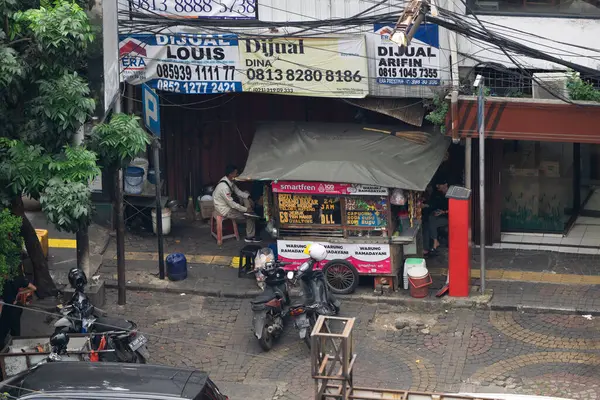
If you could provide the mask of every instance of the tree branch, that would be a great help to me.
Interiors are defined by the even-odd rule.
[[[31,38],[21,38],[8,43],[8,46],[10,46],[23,42],[27,42],[31,41]]]

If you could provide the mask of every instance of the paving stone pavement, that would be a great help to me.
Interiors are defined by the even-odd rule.
[[[559,274],[592,275],[600,275],[600,255],[572,254],[548,251],[512,249],[499,249],[487,248],[486,253],[486,264],[488,269],[516,270],[538,272],[551,272]],[[182,212],[173,214],[172,229],[170,234],[164,237],[165,253],[180,252],[187,254],[204,254],[228,256],[237,256],[241,248],[246,244],[242,241],[226,240],[220,248],[210,235],[209,225],[201,221],[187,222]],[[150,232],[127,232],[125,242],[126,251],[139,252],[157,252],[157,240],[155,235]],[[428,260],[428,266],[435,268],[447,268],[447,252],[442,249],[439,257],[435,257]],[[473,269],[479,268],[479,250],[474,248],[472,254],[472,263]],[[115,250],[115,242],[113,238],[109,246],[109,253],[114,254]],[[264,244],[268,243],[267,235],[263,234]],[[244,229],[240,228],[243,237]]]
[[[354,338],[358,358],[354,375],[356,385],[404,389],[459,392],[473,391],[502,393],[506,392],[558,396],[576,399],[600,399],[600,321],[593,316],[590,320],[579,315],[569,315],[459,309],[433,314],[409,312],[397,306],[359,302],[342,301],[342,315],[357,317]],[[134,320],[149,337],[152,362],[204,369],[225,390],[229,390],[232,400],[249,400],[260,399],[311,399],[313,387],[310,372],[309,352],[289,323],[284,335],[271,352],[263,353],[251,333],[251,313],[248,300],[244,299],[192,296],[168,293],[128,291],[128,305],[116,306],[116,291],[108,290],[105,309],[113,315],[120,315]]]

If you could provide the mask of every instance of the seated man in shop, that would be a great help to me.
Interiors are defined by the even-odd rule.
[[[439,234],[439,229],[448,225],[448,200],[445,195],[448,190],[448,180],[444,178],[440,178],[436,184],[436,189],[425,206],[428,210],[428,218],[423,227],[423,247],[430,250],[424,250],[424,255],[431,255],[435,254],[440,244],[438,236]],[[430,248],[431,240],[433,240],[433,247]]]
[[[225,176],[219,181],[214,190],[213,195],[214,207],[216,212],[223,217],[233,219],[237,221],[244,221],[246,224],[246,234],[245,241],[249,243],[258,243],[261,241],[256,236],[254,208],[249,193],[242,191],[235,185],[234,180],[238,175],[238,168],[233,165],[227,165],[225,172]],[[236,202],[233,197],[233,193],[242,201],[243,205]]]

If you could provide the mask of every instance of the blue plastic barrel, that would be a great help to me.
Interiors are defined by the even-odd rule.
[[[166,260],[167,264],[167,274],[168,278],[172,281],[179,281],[187,278],[187,261],[185,255],[181,253],[174,253],[167,256]]]

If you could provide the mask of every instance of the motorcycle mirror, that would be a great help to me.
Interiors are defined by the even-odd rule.
[[[294,274],[293,271],[288,271],[287,276],[288,280],[292,280],[294,278]]]

